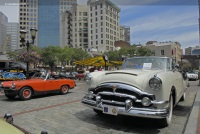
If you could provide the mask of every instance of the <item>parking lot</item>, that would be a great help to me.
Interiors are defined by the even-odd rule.
[[[114,134],[123,134],[142,133],[155,134],[159,133],[164,134],[182,134],[184,131],[195,97],[198,87],[198,81],[190,81],[190,86],[187,91],[186,97],[186,101],[179,103],[175,108],[173,114],[173,119],[171,124],[169,127],[163,128],[159,127],[157,120],[128,117],[122,116],[118,117],[106,115],[100,116],[98,115],[91,109],[82,105],[81,100],[84,95],[85,91],[85,84],[81,81],[77,81],[77,86],[66,95],[50,95],[35,97],[30,100],[26,101],[21,101],[17,98],[14,100],[9,100],[5,97],[3,93],[0,94],[0,116],[3,117],[5,113],[11,113],[14,117],[14,123],[30,132],[30,133],[37,134],[42,130],[46,130],[50,134]]]

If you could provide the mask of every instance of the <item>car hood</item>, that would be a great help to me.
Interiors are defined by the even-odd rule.
[[[10,87],[14,82],[15,84],[16,85],[27,84],[39,81],[44,80],[39,78],[38,79],[34,78],[33,80],[33,78],[31,79],[24,80],[10,81],[2,82],[2,85],[5,87]]]
[[[0,120],[0,133],[5,134],[23,134],[23,132],[16,128],[12,125],[1,119]]]
[[[102,83],[110,82],[114,82],[123,83],[134,86],[142,90],[145,85],[146,87],[146,85],[150,78],[157,74],[161,72],[163,72],[163,70],[147,70],[137,69],[133,69],[131,70],[125,70],[109,71],[105,71],[103,72],[98,76],[98,73],[94,74],[94,76],[98,78],[97,79],[96,85],[98,85]],[[143,83],[146,83],[144,86]],[[96,74],[97,76],[95,76]],[[147,82],[144,82],[145,81]]]

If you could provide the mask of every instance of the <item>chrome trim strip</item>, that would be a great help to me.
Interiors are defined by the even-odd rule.
[[[106,103],[115,104],[121,105],[125,105],[125,103],[123,102],[111,101],[102,99],[101,101]]]
[[[135,92],[140,95],[155,96],[152,94],[150,94],[142,91],[138,88],[133,86],[122,83],[103,83],[99,85],[98,85],[96,89],[94,90],[97,90],[101,87],[105,87],[112,88],[112,85],[117,85],[117,88],[122,88],[130,91]]]
[[[126,107],[117,107],[118,109],[118,115],[126,115],[135,117],[139,117],[150,118],[159,119],[166,118],[168,116],[169,112],[168,108],[153,109],[151,108],[137,108],[131,107],[128,111],[124,108]],[[102,102],[100,105],[96,106],[96,102],[92,100],[88,100],[87,98],[83,98],[82,101],[83,104],[91,108],[96,109],[103,111],[103,107]],[[159,103],[162,104],[162,102]]]
[[[134,96],[125,94],[113,92],[103,92],[105,91],[97,93],[97,95],[107,95],[112,96],[110,95],[121,97],[127,97],[133,99],[134,100],[138,99]]]

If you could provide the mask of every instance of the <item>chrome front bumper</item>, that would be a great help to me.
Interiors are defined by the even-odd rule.
[[[167,117],[169,113],[168,106],[168,102],[166,101],[159,101],[161,102],[156,101],[152,101],[152,104],[156,107],[147,108],[143,107],[145,108],[141,108],[131,107],[130,109],[126,110],[125,107],[117,107],[118,111],[117,115],[124,115],[138,117],[150,118],[159,119],[165,118]],[[103,111],[103,106],[105,106],[101,103],[97,105],[96,103],[97,102],[86,97],[85,96],[82,100],[82,103],[87,106],[92,108],[95,109],[102,111]]]

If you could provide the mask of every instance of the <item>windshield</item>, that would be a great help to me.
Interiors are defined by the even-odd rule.
[[[170,60],[169,58],[155,57],[136,57],[132,58],[129,58],[126,60],[122,66],[122,69],[147,69],[145,70],[154,69],[158,69],[156,70],[160,69],[163,70],[170,69]]]
[[[31,77],[34,78],[40,78],[45,79],[47,75],[47,72],[46,71],[42,71],[37,73],[36,73]]]

